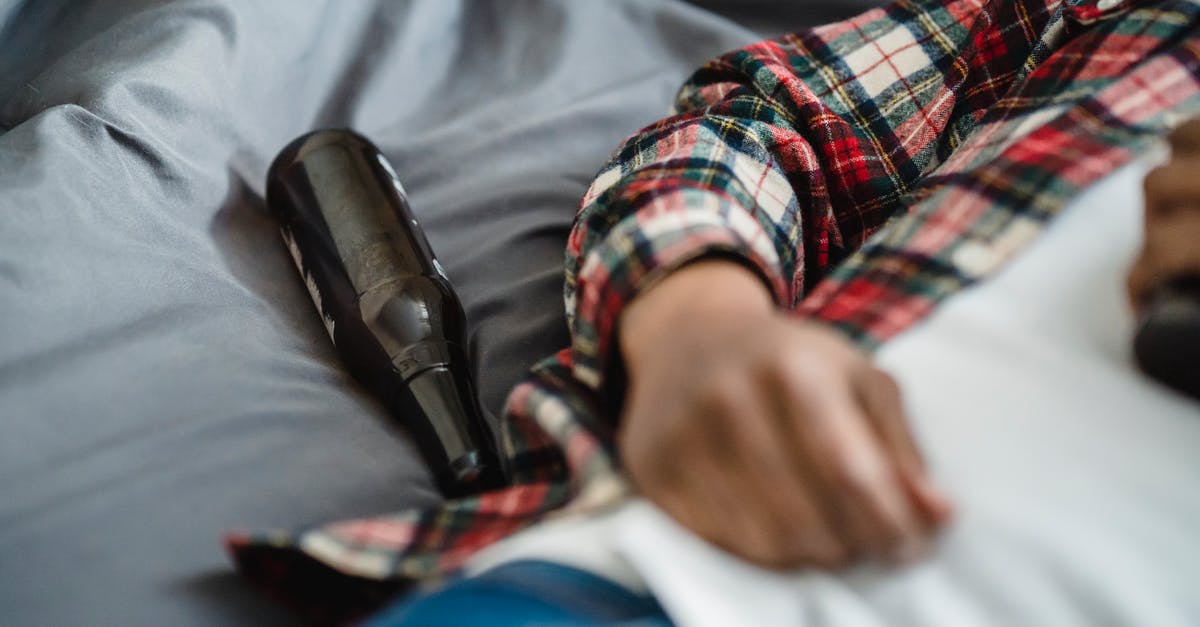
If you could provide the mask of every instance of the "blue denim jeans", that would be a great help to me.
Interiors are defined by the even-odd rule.
[[[652,597],[639,595],[615,583],[583,570],[544,561],[521,561],[507,564],[473,577],[459,579],[438,590],[410,595],[382,611],[363,624],[370,627],[392,627],[410,625],[559,625],[574,626],[618,624],[628,627],[669,627],[671,623],[661,606]]]

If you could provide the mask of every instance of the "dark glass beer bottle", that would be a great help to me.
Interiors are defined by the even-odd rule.
[[[505,484],[495,431],[485,421],[473,388],[465,342],[466,330],[464,311],[411,210],[404,191],[390,164],[371,142],[348,130],[322,130],[300,137],[284,149],[269,168],[266,203],[280,225],[281,232],[342,361],[356,379],[373,393],[412,438],[445,497],[467,495]]]

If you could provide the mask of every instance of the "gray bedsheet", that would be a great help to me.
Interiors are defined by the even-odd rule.
[[[489,411],[498,412],[508,389],[531,363],[566,343],[560,296],[560,262],[573,210],[592,175],[624,135],[664,114],[677,85],[705,58],[755,39],[755,32],[778,32],[859,9],[870,2],[685,2],[665,0],[179,1],[0,0],[0,623],[7,625],[285,624],[295,618],[260,598],[232,573],[218,542],[227,529],[304,524],[395,510],[436,498],[409,445],[384,427],[382,411],[342,371],[261,202],[268,161],[291,138],[314,127],[350,126],[372,137],[394,161],[435,249],[466,303],[482,398]]]

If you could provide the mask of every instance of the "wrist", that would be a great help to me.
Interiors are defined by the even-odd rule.
[[[627,364],[636,363],[644,352],[656,350],[660,340],[692,328],[703,328],[726,321],[744,320],[769,315],[774,311],[774,298],[769,288],[757,274],[738,263],[721,258],[696,262],[675,270],[632,300],[619,317],[618,345]]]

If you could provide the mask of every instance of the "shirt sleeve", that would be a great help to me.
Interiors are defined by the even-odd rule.
[[[672,271],[696,259],[720,255],[756,271],[781,306],[792,308],[831,267],[850,253],[902,206],[903,196],[921,176],[950,154],[984,111],[1021,72],[1036,41],[981,39],[976,23],[1003,24],[1007,13],[1028,9],[1028,3],[960,1],[898,3],[843,22],[768,40],[725,55],[699,69],[679,92],[675,115],[631,135],[602,169],[582,201],[567,248],[565,298],[572,339],[572,374],[587,386],[602,391],[621,370],[615,344],[619,314],[632,299]]]

